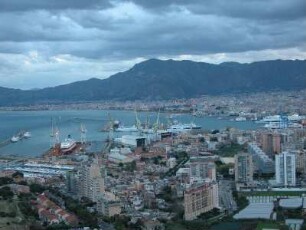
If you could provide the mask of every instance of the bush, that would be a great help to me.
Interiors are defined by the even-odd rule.
[[[12,178],[4,177],[0,177],[0,186],[13,183],[13,179]]]
[[[0,196],[1,196],[5,199],[9,199],[13,197],[14,195],[14,194],[9,187],[5,186],[6,187],[2,187],[0,190]]]
[[[30,191],[33,193],[41,193],[45,191],[46,189],[45,187],[39,184],[31,184],[30,187]]]

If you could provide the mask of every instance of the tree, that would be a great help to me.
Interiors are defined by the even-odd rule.
[[[0,196],[1,196],[5,199],[9,199],[13,197],[14,195],[15,194],[11,191],[10,187],[6,186],[1,188],[0,189]]]
[[[41,193],[45,191],[46,189],[45,187],[39,184],[34,184],[36,183],[30,185],[30,191],[33,193]]]

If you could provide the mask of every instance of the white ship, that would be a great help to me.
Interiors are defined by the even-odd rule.
[[[26,131],[23,135],[24,138],[30,138],[32,136],[30,132]]]
[[[15,136],[15,135],[9,140],[13,143],[15,143],[19,141],[20,139],[20,137],[19,136]]]
[[[127,127],[123,126],[119,126],[116,130],[118,132],[137,132],[139,131],[137,127],[134,125],[133,126]]]
[[[246,121],[247,120],[246,117],[242,117],[240,116],[236,118],[235,121]]]
[[[190,123],[188,124],[175,124],[170,126],[167,130],[169,132],[184,132],[196,129],[201,129],[201,126],[199,126],[194,123]]]
[[[66,138],[64,142],[61,142],[60,147],[62,152],[65,153],[73,150],[76,146],[76,141],[73,139],[69,137],[67,138]]]
[[[264,125],[265,128],[271,129],[275,129],[290,128],[300,128],[304,127],[300,124],[296,123],[291,123],[293,122],[286,124],[288,125],[284,124],[280,123],[282,122],[271,122],[269,123]]]
[[[282,116],[280,115],[274,115],[270,116],[267,116],[262,119],[263,120],[257,121],[261,123],[277,122],[281,122],[282,118]],[[297,122],[303,119],[305,119],[305,116],[301,116],[297,114],[292,114],[294,115],[285,116],[287,117],[289,122]]]

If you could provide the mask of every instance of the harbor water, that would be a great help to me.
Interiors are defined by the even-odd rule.
[[[135,111],[83,110],[65,110],[61,111],[0,111],[0,142],[8,140],[14,135],[22,131],[31,131],[32,137],[28,139],[23,139],[15,143],[0,146],[0,156],[29,156],[34,157],[42,154],[49,149],[52,143],[50,135],[52,127],[51,122],[52,118],[54,126],[58,127],[60,135],[60,140],[63,141],[69,135],[74,139],[79,141],[81,136],[80,128],[81,124],[85,126],[87,130],[86,137],[87,141],[92,142],[92,146],[98,150],[102,149],[108,134],[101,131],[109,121],[110,117],[114,120],[119,120],[123,125],[128,126],[135,124]],[[183,123],[188,123],[193,122],[207,130],[220,129],[228,127],[232,127],[245,130],[248,129],[257,129],[259,125],[251,121],[238,122],[227,119],[219,119],[216,117],[195,117],[189,114],[182,114],[171,116],[177,121]],[[138,112],[138,117],[141,122],[146,122],[147,120],[152,124],[156,121],[157,113],[151,112]],[[160,123],[167,125],[171,114],[160,113]],[[114,133],[114,137],[120,137],[124,133]]]

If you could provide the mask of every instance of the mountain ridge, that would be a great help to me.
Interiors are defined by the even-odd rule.
[[[45,103],[66,103],[86,101],[111,100],[116,100],[120,101],[129,100],[160,100],[167,99],[196,97],[204,94],[213,95],[278,90],[297,90],[306,88],[306,60],[276,60],[248,63],[226,62],[218,64],[211,64],[203,62],[196,62],[185,60],[180,61],[170,60],[149,59],[143,62],[135,64],[132,68],[126,71],[117,73],[105,79],[92,78],[58,86],[32,90],[23,90],[0,87],[0,106],[15,105],[21,105]]]

